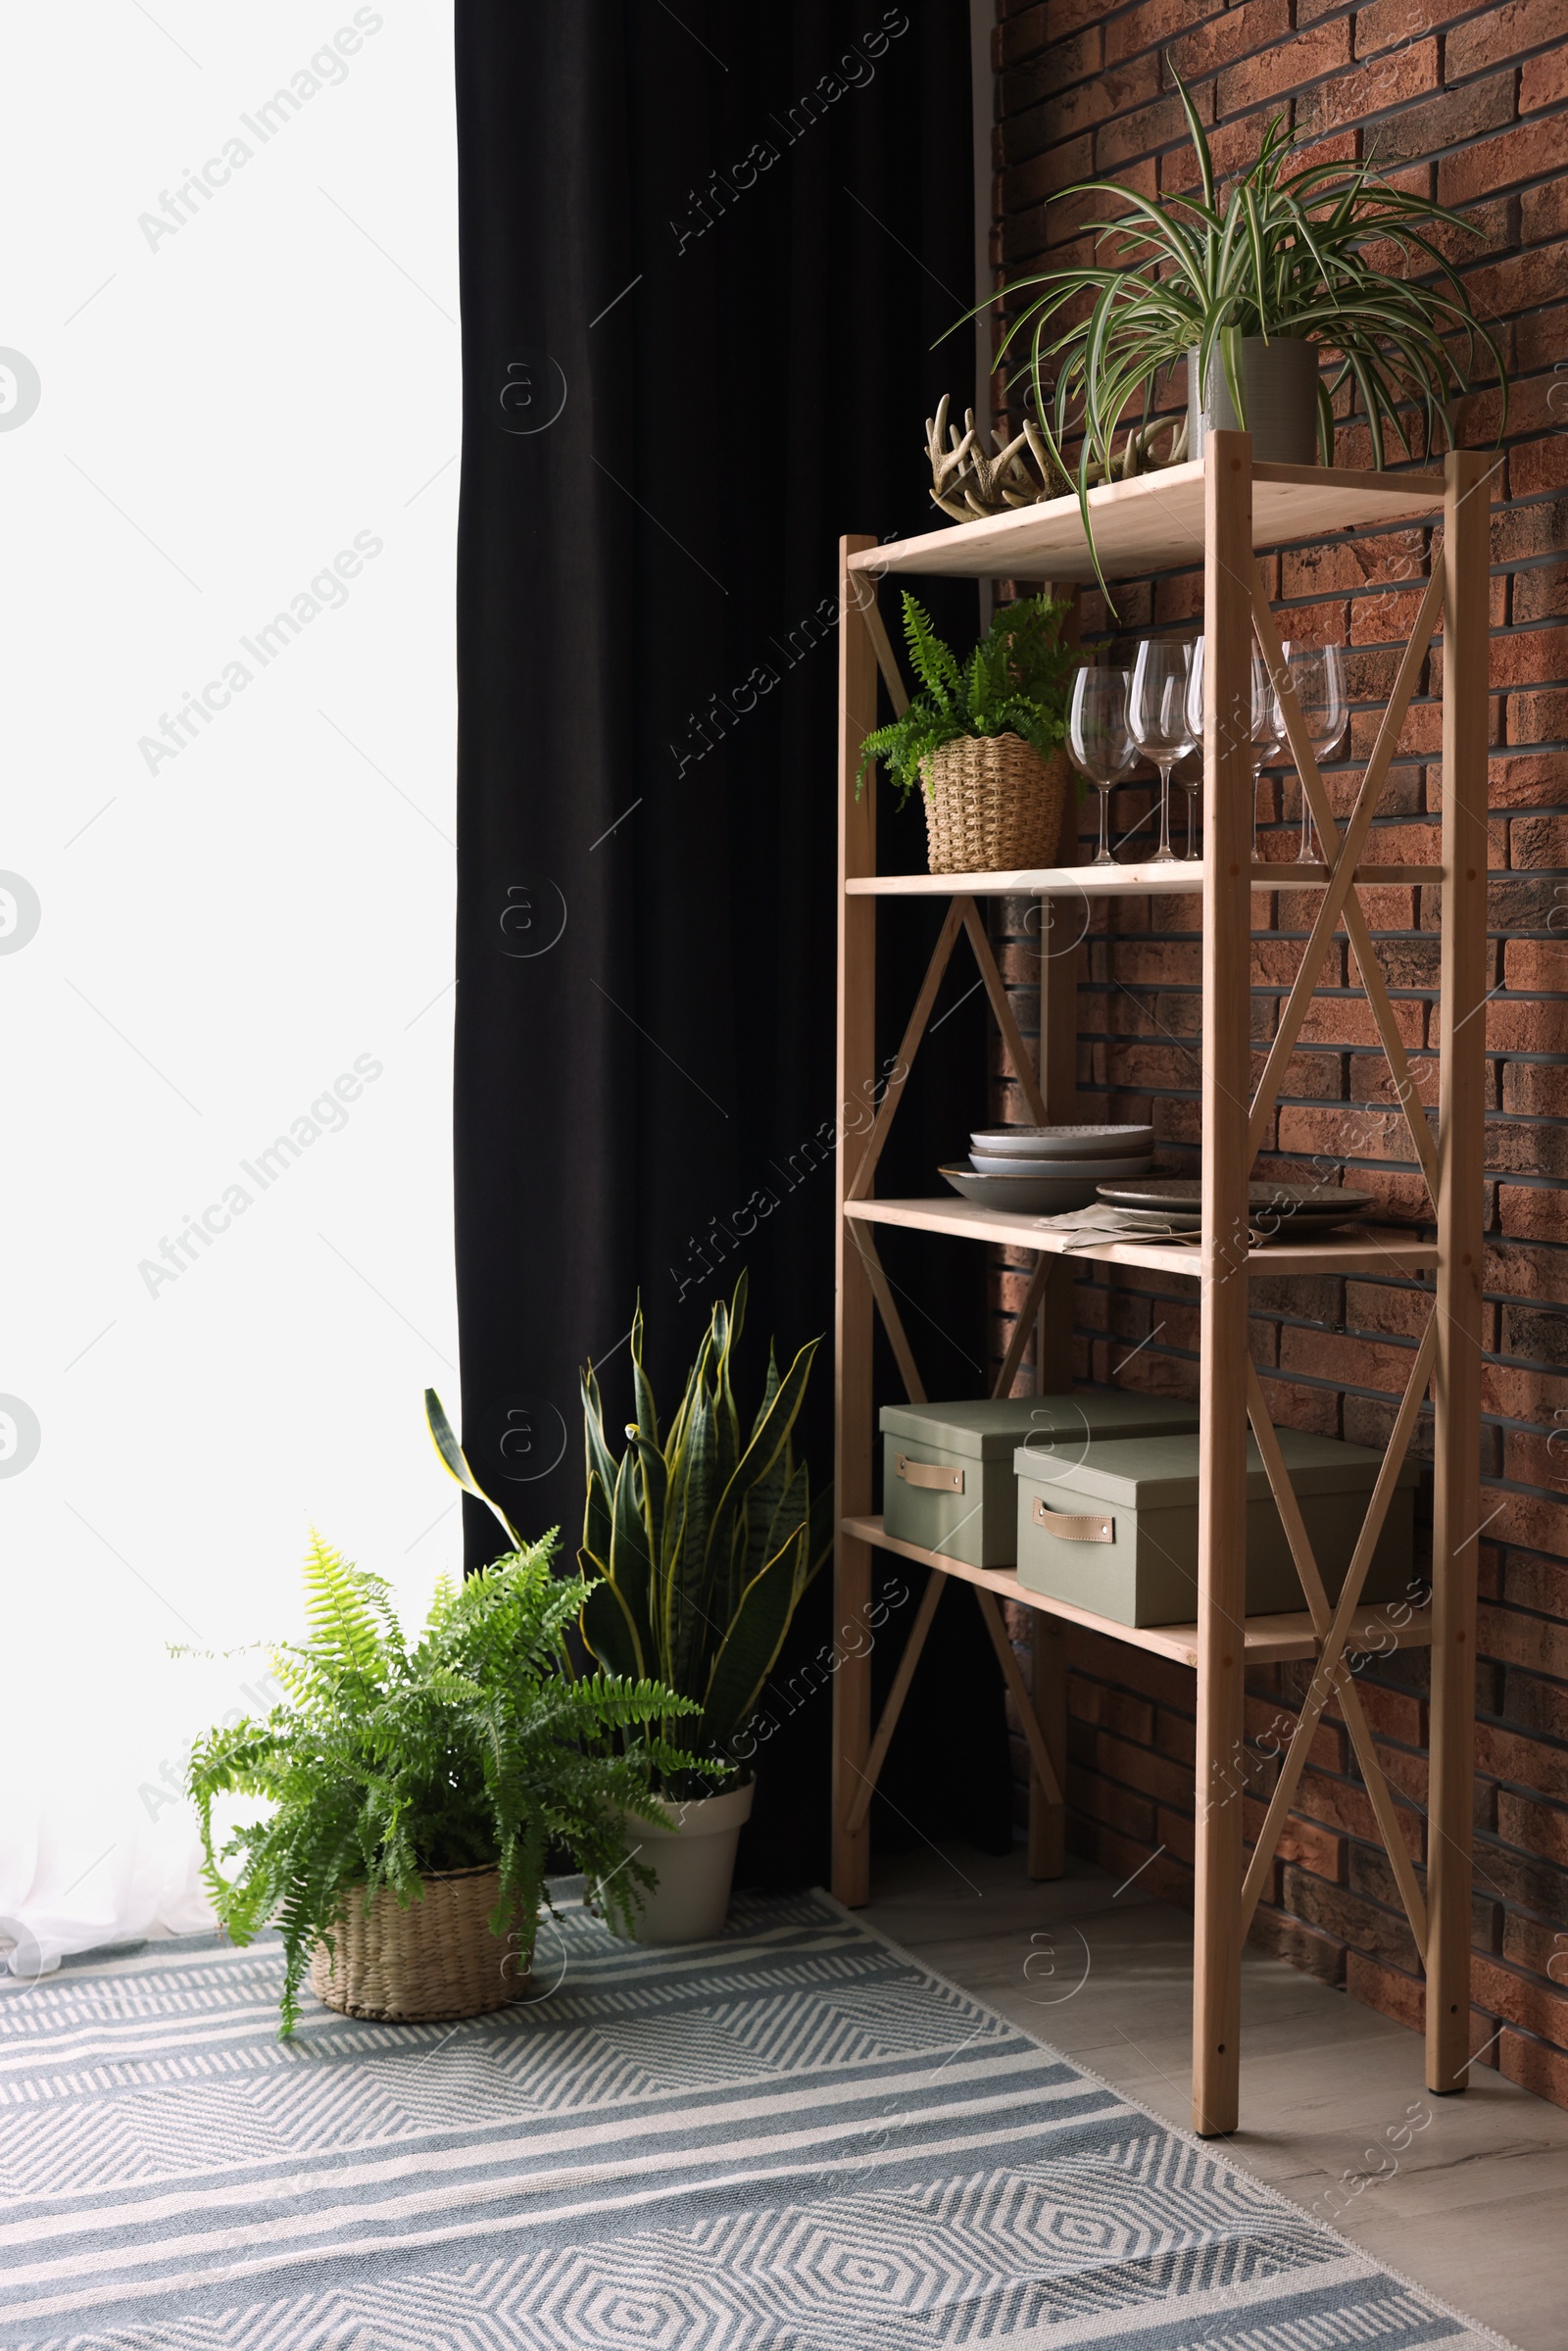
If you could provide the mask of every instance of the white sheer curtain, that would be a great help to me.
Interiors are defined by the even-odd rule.
[[[459,1543],[454,1495],[422,1432],[421,1387],[455,1387],[449,1161],[454,704],[453,589],[460,403],[450,10],[310,0],[238,11],[223,0],[82,0],[64,60],[55,11],[12,9],[0,34],[8,109],[0,165],[13,227],[0,341],[0,466],[6,520],[0,954],[5,1210],[0,1233],[0,1931],[19,1974],[102,1942],[207,1924],[181,1773],[190,1738],[215,1719],[267,1703],[265,1640],[300,1628],[299,1562],[309,1526],[390,1578],[415,1615]]]

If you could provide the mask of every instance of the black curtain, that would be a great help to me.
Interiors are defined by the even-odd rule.
[[[834,608],[838,534],[906,535],[929,526],[922,427],[943,390],[972,398],[972,328],[931,348],[970,304],[973,275],[969,32],[965,0],[801,0],[780,11],[679,0],[458,0],[457,28],[465,414],[459,562],[460,794],[456,1158],[464,1440],[478,1476],[530,1532],[560,1523],[570,1557],[583,1513],[578,1365],[593,1357],[613,1418],[630,1405],[625,1339],[640,1293],[656,1394],[672,1405],[713,1298],[749,1268],[749,1387],[760,1384],[769,1334],[782,1353],[826,1335],[801,1435],[815,1479],[831,1475],[833,1186],[836,812]],[[1009,1802],[999,1679],[974,1609],[951,1592],[877,1810],[883,1844],[950,1835],[1004,1843]],[[819,1877],[825,1860],[828,1680],[809,1665],[832,1638],[827,1575],[813,1589],[775,1681],[770,1743],[742,1873],[774,1884]],[[985,1031],[963,971],[896,1132],[885,1188],[924,1193],[985,1108]],[[933,1396],[983,1392],[983,1267],[972,1247],[889,1249]],[[883,920],[882,995],[891,1053],[936,925],[931,908],[897,908]],[[919,810],[881,816],[885,863],[923,861]],[[965,644],[975,635],[974,589],[931,583],[938,621]],[[469,1566],[494,1554],[495,1522],[466,1504]]]

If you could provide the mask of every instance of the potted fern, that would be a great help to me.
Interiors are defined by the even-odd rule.
[[[553,1576],[554,1531],[459,1585],[441,1579],[420,1640],[408,1646],[384,1583],[314,1539],[304,1566],[309,1638],[272,1650],[272,1671],[289,1696],[266,1718],[215,1729],[193,1747],[187,1782],[200,1818],[207,1884],[222,1928],[242,1945],[275,1918],[285,1950],[280,2034],[293,2033],[306,1972],[324,2004],[352,2015],[398,2021],[474,2016],[513,2001],[525,1986],[549,1854],[563,1848],[601,1885],[607,1914],[628,1929],[655,1876],[644,1861],[623,1861],[622,1824],[627,1808],[651,1806],[653,1775],[673,1776],[692,1760],[666,1732],[697,1706],[652,1682],[573,1676],[564,1637],[588,1595],[582,1578]],[[214,1804],[233,1794],[264,1798],[272,1809],[215,1848]]]
[[[1062,746],[1070,676],[1079,657],[1059,636],[1066,605],[1033,597],[1004,608],[964,664],[937,635],[927,612],[907,590],[903,595],[904,632],[919,686],[904,711],[862,743],[861,774],[873,758],[887,761],[902,805],[916,788],[923,789],[931,872],[1005,872],[1056,863],[1069,768]]]

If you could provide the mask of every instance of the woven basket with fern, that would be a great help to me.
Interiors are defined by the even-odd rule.
[[[1011,871],[1055,864],[1070,771],[1062,746],[1069,681],[1079,656],[1059,638],[1066,605],[1034,597],[999,611],[986,637],[963,664],[936,633],[929,614],[906,590],[903,597],[905,637],[919,686],[901,714],[862,743],[861,773],[872,759],[885,760],[902,803],[920,788],[926,808],[928,867],[932,872]]]
[[[217,1728],[194,1745],[187,1782],[200,1816],[207,1885],[222,1927],[241,1945],[275,1921],[282,1942],[281,2034],[293,2032],[307,1969],[321,1999],[357,2015],[417,2020],[477,2014],[514,1998],[524,1983],[550,1857],[561,1852],[602,1886],[605,1908],[628,1933],[654,1872],[624,1854],[623,1820],[630,1811],[667,1823],[650,1789],[695,1762],[660,1727],[698,1708],[655,1682],[574,1673],[564,1637],[588,1596],[584,1578],[553,1575],[554,1532],[458,1585],[442,1577],[421,1638],[407,1644],[383,1580],[348,1563],[314,1536],[305,1565],[308,1641],[272,1650],[271,1669],[289,1696],[266,1718]],[[214,1805],[233,1795],[264,1798],[270,1810],[215,1847]],[[244,1865],[232,1880],[221,1866],[239,1855]]]

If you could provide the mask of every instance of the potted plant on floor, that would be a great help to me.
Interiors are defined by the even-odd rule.
[[[1044,473],[1054,465],[1074,477],[1092,547],[1088,488],[1150,467],[1153,398],[1185,362],[1188,391],[1187,418],[1171,417],[1167,464],[1200,455],[1204,429],[1241,426],[1252,434],[1254,459],[1282,463],[1333,462],[1336,393],[1349,384],[1366,421],[1375,467],[1386,465],[1391,435],[1411,456],[1403,410],[1420,410],[1428,454],[1446,425],[1448,400],[1473,389],[1479,344],[1489,355],[1506,398],[1506,376],[1497,343],[1477,319],[1466,288],[1428,232],[1438,227],[1479,239],[1479,224],[1381,177],[1374,160],[1300,163],[1283,115],[1268,122],[1256,160],[1220,194],[1205,132],[1184,84],[1172,66],[1197,163],[1198,190],[1148,196],[1105,179],[1074,183],[1054,196],[1110,195],[1126,208],[1095,229],[1096,259],[1019,280],[997,296],[1011,314],[997,365],[1027,338],[1032,443]],[[1391,257],[1435,276],[1428,282],[1379,266]],[[1071,438],[1082,437],[1075,466],[1062,454]]]
[[[1062,746],[1071,674],[1080,657],[1059,635],[1066,605],[1033,597],[1002,609],[965,664],[936,634],[926,610],[906,590],[903,597],[904,629],[919,687],[901,715],[863,740],[861,770],[873,758],[887,760],[902,804],[916,789],[923,790],[931,872],[1010,871],[1056,864],[1069,767]]]
[[[564,1636],[589,1594],[581,1577],[554,1577],[555,1532],[456,1586],[442,1577],[421,1639],[408,1647],[382,1580],[344,1561],[314,1536],[305,1565],[309,1639],[272,1651],[272,1671],[289,1696],[265,1719],[216,1729],[194,1745],[187,1781],[200,1817],[207,1883],[222,1928],[241,1945],[275,1919],[285,1950],[280,2033],[293,2033],[305,1972],[326,2005],[356,2016],[401,2021],[475,2016],[514,2000],[526,1984],[548,1855],[563,1848],[602,1885],[609,1916],[628,1929],[654,1877],[646,1863],[622,1861],[625,1812],[652,1804],[653,1778],[671,1779],[694,1760],[668,1734],[698,1706],[651,1681],[572,1675]],[[215,1848],[214,1804],[232,1794],[264,1798],[272,1809]],[[244,1867],[231,1880],[221,1866],[239,1855]]]
[[[764,1392],[748,1435],[732,1393],[733,1359],[744,1318],[748,1283],[743,1272],[729,1307],[717,1301],[674,1419],[662,1437],[643,1359],[643,1318],[639,1307],[630,1336],[635,1413],[618,1458],[605,1432],[600,1393],[591,1365],[582,1375],[588,1484],[581,1562],[592,1577],[582,1610],[583,1639],[602,1665],[640,1684],[655,1680],[700,1707],[700,1717],[679,1734],[702,1759],[697,1766],[658,1766],[658,1788],[676,1825],[641,1807],[633,1842],[657,1867],[659,1883],[633,1931],[645,1942],[673,1943],[710,1937],[723,1925],[739,1833],[752,1807],[750,1769],[734,1779],[736,1759],[748,1750],[744,1736],[803,1594],[831,1548],[831,1492],[811,1496],[808,1467],[794,1458],[793,1436],[817,1343],[804,1347],[781,1377],[771,1347]],[[674,1721],[659,1726],[666,1746],[673,1744]]]

